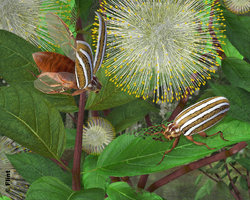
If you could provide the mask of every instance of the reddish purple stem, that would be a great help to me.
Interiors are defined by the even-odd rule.
[[[74,156],[73,166],[72,173],[72,189],[75,191],[77,191],[81,189],[80,174],[81,157],[82,149],[82,136],[84,117],[84,111],[86,98],[86,94],[85,92],[81,94],[80,93],[79,108],[77,126],[77,132],[75,141]]]
[[[225,159],[235,154],[247,146],[247,143],[245,142],[240,142],[232,147],[231,149],[222,151],[222,152],[216,154],[209,157],[205,158],[202,159],[189,164],[185,165],[181,167],[177,170],[170,174],[162,178],[150,185],[147,189],[147,191],[152,192],[164,185],[172,181],[181,176],[190,172],[194,170],[202,167],[214,162],[216,162],[220,160]]]
[[[147,174],[145,175],[141,175],[137,185],[138,188],[144,189],[148,179],[149,175]],[[145,117],[145,121],[146,121],[148,127],[152,126],[153,125],[150,118],[149,114],[148,113]]]
[[[175,109],[172,113],[168,120],[167,121],[169,122],[175,119],[176,116],[183,110],[187,103],[189,96],[188,94],[187,97],[181,99],[179,103]]]
[[[92,117],[98,117],[99,115],[98,111],[91,111],[92,115]]]

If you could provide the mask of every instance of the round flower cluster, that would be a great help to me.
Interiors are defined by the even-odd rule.
[[[250,1],[248,0],[224,0],[224,3],[229,10],[234,13],[239,14],[244,14],[250,12]]]
[[[218,1],[186,0],[125,0],[121,1],[115,0],[104,0],[99,11],[106,17],[108,34],[107,39],[107,43],[106,58],[103,65],[106,74],[115,85],[125,91],[132,95],[146,99],[154,96],[153,101],[171,102],[175,99],[178,100],[186,96],[188,92],[192,93],[206,83],[206,80],[211,78],[210,72],[214,73],[218,65],[218,55],[217,51],[223,51],[218,44],[223,36],[224,28],[222,11],[219,7]],[[97,27],[93,29],[93,37],[95,43],[97,36]]]
[[[88,125],[83,127],[83,135],[82,142],[83,150],[90,154],[97,155],[99,155],[104,149],[115,137],[115,132],[114,128],[110,122],[100,117],[96,117],[88,120],[87,124]]]
[[[2,0],[0,6],[0,29],[3,29],[12,32],[29,41],[43,50],[54,51],[53,41],[50,37],[46,28],[46,24],[45,19],[47,13],[50,12],[57,14],[65,21],[71,20],[72,10],[74,6],[73,0]]]

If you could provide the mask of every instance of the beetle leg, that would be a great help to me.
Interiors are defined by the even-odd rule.
[[[177,137],[174,141],[171,149],[164,152],[164,154],[162,158],[158,164],[156,165],[159,165],[164,159],[166,155],[167,154],[173,150],[178,144],[180,137]]]
[[[159,131],[159,132],[152,133],[148,132],[145,132],[145,134],[156,135],[161,133],[163,133]]]
[[[225,141],[230,141],[228,140],[223,137],[223,133],[220,131],[218,131],[218,132],[211,135],[208,135],[204,132],[199,132],[198,134],[203,137],[210,137],[215,135],[220,134],[221,139]]]
[[[205,143],[194,141],[193,137],[191,136],[185,136],[187,139],[191,141],[197,145],[203,145],[207,147],[207,148],[213,150],[211,149],[216,149],[214,148],[209,147],[206,143]]]

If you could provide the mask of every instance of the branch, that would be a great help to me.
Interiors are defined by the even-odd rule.
[[[70,168],[68,168],[66,164],[61,160],[57,160],[57,159],[52,158],[50,159],[64,170],[70,172],[71,172]]]
[[[217,173],[215,173],[215,175],[218,179],[219,181],[223,181],[219,174]],[[209,164],[210,168],[213,168],[211,164]]]
[[[147,175],[141,175],[137,185],[138,188],[144,189],[148,179],[149,175],[150,174],[145,174]],[[153,125],[150,118],[149,114],[148,113],[145,117],[145,121],[146,121],[148,127],[152,126]]]
[[[187,103],[189,96],[188,94],[187,97],[181,99],[179,103],[175,109],[172,113],[168,120],[167,121],[169,122],[175,119],[175,118],[184,108]]]
[[[201,169],[200,170],[201,172],[212,180],[216,182],[217,183],[220,181],[216,179],[210,175],[206,172]]]
[[[223,159],[227,159],[226,158],[231,156],[247,146],[247,143],[245,142],[240,142],[232,147],[231,149],[222,151],[223,152],[218,153],[215,155],[210,156],[194,162],[183,166],[179,168],[179,169],[168,175],[160,179],[151,185],[147,188],[147,191],[152,192],[159,188],[160,187],[185,174],[194,170],[202,167],[211,163],[216,162]]]
[[[77,126],[77,132],[75,141],[74,156],[72,174],[72,189],[75,191],[77,191],[81,189],[80,174],[81,157],[82,149],[82,135],[84,118],[85,102],[86,98],[86,94],[84,91],[81,95],[80,93],[79,108]]]
[[[243,174],[235,167],[231,164],[229,164],[239,175],[243,176]]]
[[[111,109],[105,109],[107,110],[103,110],[103,113],[105,117],[107,117],[111,111]]]
[[[118,177],[110,176],[111,181],[112,183],[117,182],[121,181],[120,180],[120,178]]]
[[[250,184],[249,171],[247,169],[247,177],[246,175],[248,187],[249,199],[250,197]]]
[[[72,190],[77,191],[81,190],[80,172],[81,166],[82,140],[82,136],[84,119],[84,115],[86,98],[86,92],[84,92],[80,94],[79,104],[79,108],[77,122],[77,132],[75,140],[74,155],[73,159],[72,178]],[[82,28],[82,22],[80,17],[78,17],[76,24],[76,31],[83,29]],[[77,40],[84,40],[84,38],[82,34],[77,34],[76,37]]]
[[[226,162],[225,161],[225,166],[224,164],[226,171],[227,175],[231,185],[232,185],[232,188],[235,194],[235,196],[237,200],[241,200],[243,198],[240,197],[240,193],[233,181],[230,174],[228,167]]]
[[[141,175],[137,185],[138,188],[144,189],[146,185],[149,175],[150,174],[145,174],[147,175]]]
[[[92,112],[92,117],[98,117],[99,115],[98,111],[92,111],[91,114]]]
[[[132,183],[129,177],[127,176],[125,177],[121,177],[121,180],[128,183],[131,187],[132,185]]]
[[[71,113],[67,113],[71,118],[73,120],[74,124],[77,124],[77,122],[75,118]]]

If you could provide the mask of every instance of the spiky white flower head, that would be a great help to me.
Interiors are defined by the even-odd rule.
[[[106,75],[110,76],[110,80],[123,90],[138,97],[148,98],[153,91],[156,102],[160,100],[170,102],[176,99],[178,100],[187,95],[187,87],[192,92],[199,89],[202,84],[205,84],[206,79],[210,79],[210,73],[215,71],[215,66],[219,65],[216,60],[217,53],[213,44],[211,33],[212,28],[218,39],[222,37],[219,30],[222,24],[219,20],[223,20],[222,12],[218,7],[219,3],[214,1],[191,0],[125,0],[121,1],[115,0],[104,0],[99,11],[106,17],[108,33],[107,40],[106,60],[103,65]],[[97,33],[97,27],[92,33]],[[214,40],[215,44],[220,40]]]
[[[95,117],[88,120],[87,124],[88,125],[83,127],[83,133],[82,144],[83,150],[90,154],[95,155],[99,155],[104,149],[115,137],[115,130],[111,123],[108,121],[100,117]]]
[[[25,199],[25,195],[28,189],[29,185],[16,171],[9,161],[6,155],[7,154],[13,154],[21,152],[25,150],[25,149],[21,147],[12,140],[6,137],[0,137],[0,193],[15,200],[21,200]]]
[[[40,48],[44,50],[48,50],[52,51],[54,50],[52,45],[53,41],[48,35],[48,32],[45,27],[45,17],[48,12],[51,12],[57,14],[64,20],[68,20],[72,9],[73,3],[72,5],[73,0],[2,0],[0,6],[0,28],[14,33],[20,36],[29,41]]]
[[[244,14],[250,12],[250,1],[248,0],[224,0],[224,3],[229,10],[234,13],[239,14]]]

